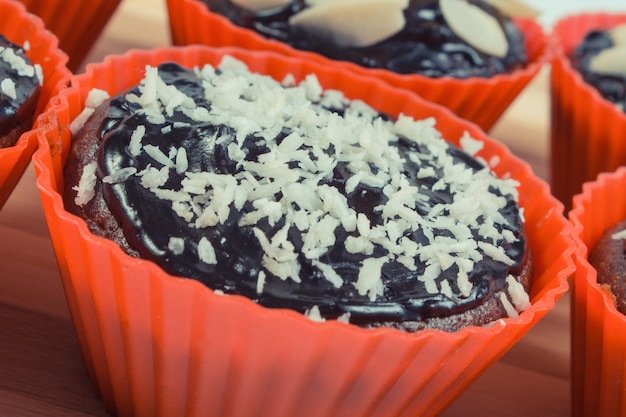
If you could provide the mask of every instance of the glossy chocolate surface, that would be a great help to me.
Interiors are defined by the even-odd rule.
[[[626,111],[626,77],[595,73],[589,70],[591,60],[602,51],[613,47],[614,43],[607,31],[597,30],[589,32],[580,44],[572,52],[571,59],[573,67],[582,75],[585,82],[592,86],[606,99],[616,104],[624,111]]]
[[[400,32],[390,38],[371,46],[359,48],[341,47],[326,39],[292,28],[288,22],[289,18],[306,7],[304,0],[294,0],[287,6],[255,13],[232,4],[229,0],[202,0],[211,11],[225,16],[235,24],[251,29],[268,38],[284,42],[295,48],[319,53],[332,59],[349,61],[368,68],[384,68],[400,74],[416,73],[430,77],[438,77],[449,76],[458,78],[479,77],[488,77],[501,73],[507,73],[524,66],[527,59],[523,36],[511,20],[505,18],[494,8],[482,2],[470,1],[497,17],[504,31],[509,44],[508,54],[502,59],[480,52],[462,40],[450,29],[442,15],[438,0],[411,0],[409,7],[405,11],[406,25]]]
[[[20,75],[16,69],[9,63],[0,58],[0,81],[7,79],[12,80],[15,86],[16,98],[14,99],[8,96],[0,91],[0,136],[4,136],[17,126],[32,119],[34,114],[39,92],[40,85],[36,77],[31,77]],[[20,57],[27,60],[24,50],[0,35],[0,49],[10,48]]]
[[[451,299],[441,294],[429,294],[417,277],[427,268],[424,263],[417,262],[417,270],[412,271],[395,261],[383,265],[384,294],[373,302],[367,295],[360,295],[354,286],[361,263],[367,256],[348,252],[342,243],[349,234],[342,227],[335,230],[337,244],[320,259],[343,277],[344,284],[337,290],[316,266],[299,251],[302,246],[302,235],[295,227],[289,228],[289,239],[295,246],[301,268],[301,283],[280,279],[268,274],[262,293],[257,293],[257,282],[264,252],[253,232],[253,226],[242,226],[238,224],[244,213],[255,210],[248,201],[241,210],[231,209],[227,222],[208,228],[194,228],[173,211],[170,202],[157,197],[142,185],[139,177],[132,177],[124,182],[104,185],[104,197],[111,211],[122,225],[129,243],[141,256],[154,261],[171,274],[197,279],[213,289],[246,296],[264,306],[293,309],[302,312],[316,305],[327,319],[350,313],[350,322],[418,320],[422,318],[445,316],[471,309],[489,295],[504,288],[506,275],[518,273],[525,260],[525,242],[518,207],[510,195],[506,195],[507,203],[498,212],[508,220],[507,226],[519,239],[512,243],[496,242],[516,264],[510,267],[486,257],[477,262],[469,279],[474,285],[469,297],[455,296]],[[174,148],[185,147],[189,161],[188,172],[208,172],[235,174],[241,169],[229,156],[228,145],[233,141],[216,143],[215,132],[228,133],[231,127],[198,123],[177,111],[162,124],[148,123],[138,104],[128,102],[123,95],[112,99],[109,113],[102,125],[102,142],[98,161],[100,178],[131,166],[141,171],[149,165],[161,168],[143,153],[136,157],[129,152],[130,137],[138,125],[147,126],[142,145],[150,144],[159,147],[166,156]],[[442,168],[428,159],[428,150],[406,140],[399,140],[398,146],[404,156],[419,150],[423,156],[405,163],[405,172],[413,185],[419,186],[425,197],[417,210],[426,215],[437,203],[446,202],[453,198],[448,189],[433,190],[434,178],[416,178],[417,169],[430,165],[442,176]],[[161,78],[195,99],[199,105],[210,108],[195,74],[174,64],[165,64],[160,67]],[[362,184],[347,195],[349,205],[364,213],[372,224],[381,224],[383,220],[377,207],[388,199],[380,190]],[[208,238],[215,249],[218,264],[212,266],[199,260],[197,244],[202,237]],[[246,159],[253,161],[267,150],[262,140],[248,135],[242,147],[247,153]],[[343,163],[339,163],[334,170],[333,178],[322,180],[345,193],[345,181],[352,175]],[[447,153],[472,170],[482,170],[484,165],[451,145]],[[187,236],[183,254],[175,254],[167,247],[170,236]],[[254,225],[271,237],[284,226],[284,219],[272,225],[265,219]],[[166,188],[179,190],[186,173],[170,174]],[[449,279],[454,294],[460,293],[456,287],[456,268],[452,266],[442,274]],[[419,229],[408,238],[416,242],[426,243],[427,239]],[[161,129],[175,122],[190,122],[189,127],[175,127],[165,132]],[[373,256],[385,255],[382,247],[376,247]],[[450,235],[450,230],[440,229],[435,234]],[[290,133],[284,130],[278,140]]]

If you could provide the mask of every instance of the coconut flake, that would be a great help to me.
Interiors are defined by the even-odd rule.
[[[323,274],[326,279],[336,288],[340,288],[344,282],[342,277],[338,274],[336,272],[331,266],[315,260],[311,263],[320,270]]]
[[[457,285],[463,297],[469,297],[470,294],[473,287],[473,285],[469,279],[468,274],[464,271],[460,271],[457,275]]]
[[[169,167],[163,167],[160,169],[153,167],[149,167],[140,173],[141,179],[140,181],[142,186],[149,189],[157,189],[165,184],[169,178]]]
[[[164,154],[159,147],[152,145],[143,145],[143,149],[146,153],[148,155],[155,161],[164,166],[174,168],[174,164],[171,160],[168,155]]]
[[[466,130],[461,138],[460,142],[462,149],[470,155],[474,156],[481,150],[484,148],[484,142],[474,139],[470,135]]]
[[[612,234],[611,238],[616,240],[625,239],[626,239],[626,229]]]
[[[520,282],[516,280],[514,276],[508,274],[506,281],[508,285],[508,291],[511,301],[514,306],[516,311],[519,313],[529,308],[531,304],[529,296]]]
[[[305,78],[300,84],[305,90],[307,99],[311,101],[319,101],[321,96],[323,92],[323,89],[317,77],[313,74],[308,74]]]
[[[336,321],[348,324],[350,323],[350,320],[351,314],[348,312],[345,313],[337,317]]]
[[[44,75],[43,70],[40,64],[35,64],[34,67],[36,76],[38,81],[40,85],[43,85],[44,83]]]
[[[280,242],[274,241],[270,241],[260,229],[254,227],[253,231],[264,251],[263,262],[263,266],[271,273],[283,280],[291,279],[296,282],[300,282],[301,280],[299,275],[300,271],[300,266],[297,260],[297,254],[292,250],[294,249],[290,242],[284,241]]]
[[[143,125],[138,125],[131,135],[131,138],[129,144],[129,152],[133,157],[137,157],[141,152],[142,146],[141,142],[144,136],[147,128]]]
[[[97,168],[97,163],[93,161],[84,166],[79,182],[78,186],[74,186],[73,190],[78,191],[74,201],[76,205],[82,207],[88,203],[95,195],[95,187],[97,180],[96,172]]]
[[[307,233],[304,233],[302,251],[307,259],[317,259],[328,251],[328,249],[335,244],[335,229],[340,226],[340,221],[336,218],[330,215],[326,215],[315,223],[311,225]]]
[[[168,249],[175,255],[180,255],[184,252],[185,246],[185,242],[183,238],[177,237],[170,237],[170,238],[168,242]]]
[[[493,169],[499,165],[501,161],[500,157],[498,155],[494,155],[488,162],[489,167]]]
[[[257,278],[256,293],[261,294],[265,285],[266,279],[266,275],[264,271],[259,271]]]
[[[12,79],[8,78],[4,78],[0,83],[0,89],[4,95],[5,95],[11,99],[11,100],[15,100],[17,97],[15,82]]]
[[[20,77],[32,77],[36,76],[34,67],[28,63],[26,59],[18,55],[15,50],[9,47],[0,49],[0,59],[9,64],[12,69],[17,72]]]
[[[448,281],[449,280],[442,280],[441,284],[440,285],[441,287],[440,292],[445,296],[450,299],[453,299],[453,295],[451,287]]]
[[[422,276],[418,276],[418,280],[424,283],[427,293],[432,294],[437,294],[439,291],[436,280],[440,276],[442,271],[439,265],[435,263],[431,263],[433,264],[428,264]]]
[[[202,237],[198,244],[198,251],[199,259],[206,264],[213,265],[217,264],[217,259],[214,247],[211,243],[206,237]]]
[[[345,248],[347,252],[355,254],[360,253],[366,255],[372,255],[374,251],[375,247],[373,242],[366,238],[361,236],[356,237],[354,236],[347,236],[345,243]]]
[[[501,292],[499,295],[499,300],[500,298],[501,303],[505,310],[509,318],[515,318],[519,317],[519,313],[517,312],[515,308],[508,299],[506,295],[506,294]]]
[[[495,260],[504,263],[505,265],[512,266],[515,262],[505,254],[504,250],[501,248],[488,243],[479,241],[478,246],[484,251],[486,255]]]
[[[89,92],[85,101],[85,107],[94,109],[102,104],[110,97],[107,91],[96,88],[92,88]]]
[[[324,322],[325,320],[322,316],[319,308],[316,304],[310,308],[306,310],[304,314],[305,316],[306,317],[312,321],[317,322]]]
[[[240,74],[248,74],[248,68],[245,63],[229,55],[224,55],[222,58],[217,68],[225,73]]]
[[[102,180],[103,183],[112,184],[117,184],[125,182],[127,179],[136,174],[137,170],[135,167],[127,167],[116,171],[104,177]]]
[[[382,266],[389,260],[386,256],[379,258],[368,258],[363,261],[359,272],[357,281],[354,285],[360,295],[368,295],[371,301],[375,301],[378,296],[383,294],[384,288],[382,277]]]
[[[81,112],[78,116],[74,118],[70,124],[69,128],[72,135],[76,135],[80,129],[84,126],[85,123],[94,112],[95,108],[102,104],[108,97],[108,93],[102,90],[93,88],[95,89],[90,90],[85,101],[85,106]]]
[[[179,148],[176,155],[175,166],[176,171],[179,175],[187,171],[189,165],[187,157],[187,153],[185,148],[181,147],[182,148]]]

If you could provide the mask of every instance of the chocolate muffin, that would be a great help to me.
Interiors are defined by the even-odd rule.
[[[589,257],[589,262],[597,271],[597,281],[601,285],[612,295],[617,308],[622,314],[626,314],[626,282],[624,279],[626,268],[626,220],[624,220],[606,231],[590,252]]]
[[[336,60],[349,61],[368,68],[384,68],[400,74],[419,74],[431,77],[490,77],[496,74],[509,73],[524,66],[527,61],[523,35],[511,18],[484,0],[361,0],[357,1],[291,0],[258,1],[252,0],[202,0],[211,11],[226,17],[235,24],[255,31],[265,37],[283,42],[297,49],[315,52]]]
[[[418,120],[381,114],[360,101],[349,101],[337,90],[324,91],[313,74],[296,84],[290,77],[280,83],[266,76],[251,73],[239,62],[227,56],[217,68],[186,69],[171,63],[148,69],[141,84],[111,99],[94,91],[82,116],[73,124],[74,140],[65,169],[64,202],[68,210],[83,218],[93,233],[116,241],[128,254],[152,260],[170,274],[199,280],[217,292],[243,295],[266,307],[294,309],[314,319],[336,319],[367,327],[389,326],[409,331],[433,327],[451,332],[472,324],[482,326],[504,317],[515,316],[527,306],[532,268],[514,181],[496,178],[485,164],[442,139],[432,119]],[[462,141],[472,148],[481,144],[467,136]]]
[[[585,82],[592,86],[600,93],[602,97],[614,103],[621,111],[626,111],[626,23],[607,30],[591,30],[573,51],[571,55],[572,66],[581,74]]]
[[[37,64],[33,65],[26,55],[24,48],[9,41],[4,36],[0,35],[0,148],[12,146],[16,143],[21,134],[30,129],[33,121],[42,82],[42,74],[41,67]]]

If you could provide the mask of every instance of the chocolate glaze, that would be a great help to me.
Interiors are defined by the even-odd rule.
[[[111,211],[121,224],[129,244],[144,258],[151,259],[171,274],[197,279],[213,289],[246,296],[264,306],[293,309],[302,312],[317,305],[325,318],[333,318],[349,312],[352,323],[390,322],[447,316],[474,308],[487,297],[504,288],[506,275],[520,272],[526,260],[525,241],[517,204],[507,195],[507,205],[500,211],[511,223],[506,226],[520,238],[513,244],[497,242],[516,263],[511,268],[487,258],[478,262],[469,280],[474,284],[470,297],[449,299],[441,294],[428,294],[422,283],[415,279],[426,266],[418,263],[417,271],[411,271],[395,261],[383,266],[384,295],[374,302],[358,293],[352,283],[357,280],[359,266],[365,255],[348,253],[340,243],[319,260],[334,267],[346,283],[339,289],[334,288],[323,276],[320,270],[300,253],[302,283],[276,278],[269,273],[262,294],[257,293],[256,288],[263,252],[250,226],[240,227],[238,222],[244,212],[253,208],[247,202],[242,211],[231,209],[228,221],[211,228],[194,229],[172,211],[170,203],[156,197],[139,183],[139,178],[134,176],[120,184],[103,184],[103,195]],[[162,125],[151,124],[138,112],[139,106],[127,101],[123,94],[111,100],[109,113],[101,125],[101,146],[98,156],[99,178],[127,167],[135,167],[140,171],[150,163],[159,168],[151,158],[133,157],[129,152],[130,137],[137,125],[145,125],[147,130],[142,143],[156,145],[167,155],[171,147],[185,147],[189,160],[188,171],[199,172],[235,173],[239,168],[228,156],[227,147],[230,142],[215,144],[213,132],[230,130],[227,126],[216,126],[194,122],[191,127],[178,127],[165,134],[161,129],[175,121],[192,122],[178,111]],[[175,64],[163,64],[159,68],[162,79],[192,97],[201,105],[210,108],[193,72],[184,69]],[[382,222],[374,207],[388,200],[380,191],[361,184],[355,191],[347,195],[350,204],[366,214],[373,224]],[[452,198],[447,190],[432,191],[432,179],[416,179],[418,165],[431,163],[424,160],[417,163],[406,163],[406,172],[414,183],[422,187],[429,199],[417,209],[427,213],[433,205]],[[217,265],[209,265],[200,261],[197,251],[197,243],[203,235],[210,240],[215,249],[218,261]],[[448,153],[474,170],[482,169],[481,163],[451,145]],[[339,164],[328,184],[345,192],[344,184],[349,174],[344,165]],[[264,151],[264,145],[253,137],[248,137],[244,145],[248,152],[247,159],[253,160]],[[180,256],[168,249],[169,236],[186,237],[186,248]],[[264,220],[255,225],[270,237],[284,225],[284,219],[272,226]],[[165,188],[179,189],[184,175],[172,173]],[[456,284],[456,270],[454,266],[443,273],[448,277],[454,294],[459,294]],[[289,232],[289,240],[299,249],[303,243],[300,233],[293,227]],[[419,146],[402,139],[398,144],[404,153],[414,150]],[[337,242],[342,242],[348,234],[340,226],[336,230]],[[409,238],[423,243],[426,239],[419,231]],[[384,250],[377,246],[372,256],[384,255]],[[440,234],[450,234],[445,229]]]
[[[12,66],[0,58],[0,81],[9,78],[14,82],[17,96],[14,100],[0,91],[0,136],[4,136],[13,130],[17,126],[32,120],[39,95],[39,91],[40,85],[37,77],[20,76]],[[14,50],[16,54],[30,62],[26,56],[23,49],[7,40],[4,36],[0,35],[0,48],[10,48]]]
[[[527,57],[522,33],[510,19],[506,18],[494,8],[481,1],[470,1],[495,16],[503,28],[510,47],[506,56],[502,59],[480,52],[462,40],[450,29],[441,13],[438,0],[411,0],[409,7],[405,11],[406,25],[400,32],[390,38],[371,46],[359,48],[338,46],[329,40],[291,27],[288,22],[289,18],[306,7],[304,0],[294,0],[287,6],[255,13],[235,5],[229,0],[202,0],[211,11],[225,16],[235,24],[251,29],[268,38],[284,42],[295,48],[319,53],[332,59],[349,61],[368,68],[385,68],[397,73],[406,74],[416,73],[430,77],[440,77],[447,76],[459,78],[478,77],[488,77],[501,73],[506,73],[521,68],[526,64]]]
[[[582,76],[585,82],[592,86],[607,100],[619,105],[622,110],[626,112],[626,77],[622,77],[615,75],[607,75],[594,73],[589,70],[591,60],[602,51],[613,47],[614,43],[607,31],[599,30],[594,30],[589,32],[571,54],[571,61],[573,66]]]

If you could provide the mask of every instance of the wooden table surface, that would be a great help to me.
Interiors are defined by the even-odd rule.
[[[74,330],[70,320],[31,165],[0,214],[0,371],[0,416],[48,416],[52,417],[109,416],[92,388],[80,355]],[[442,416],[490,416],[499,417],[532,416],[553,417],[570,415],[569,348],[569,296],[565,295],[556,307],[515,346],[481,376]],[[510,146],[517,155],[529,161],[539,175],[545,178],[547,174],[548,126],[549,111],[547,71],[543,71],[522,94],[490,133]],[[164,0],[124,0],[100,39],[88,57],[86,62],[97,62],[108,53],[121,53],[131,48],[146,48],[170,44]]]

